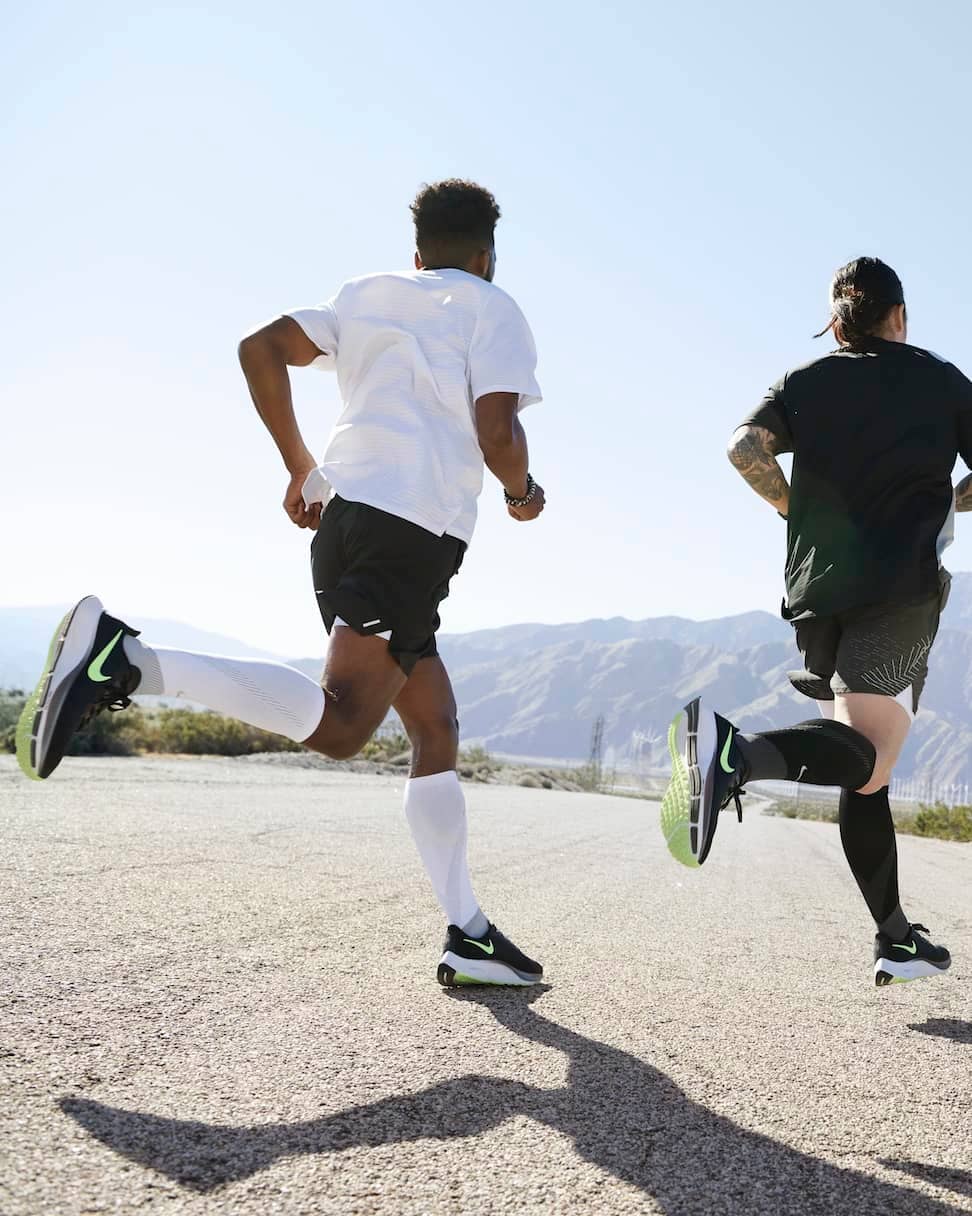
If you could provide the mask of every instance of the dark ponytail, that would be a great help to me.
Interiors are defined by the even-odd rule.
[[[894,306],[904,304],[903,288],[899,277],[892,268],[877,258],[860,257],[835,271],[830,290],[832,316],[830,323],[815,338],[832,330],[838,342],[853,349],[861,347],[881,324]]]

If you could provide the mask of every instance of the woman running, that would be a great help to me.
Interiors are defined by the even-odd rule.
[[[805,669],[790,675],[796,689],[819,702],[823,716],[786,729],[747,735],[695,699],[676,716],[668,736],[674,772],[663,801],[662,822],[669,848],[681,863],[699,867],[710,850],[720,810],[738,798],[748,780],[781,779],[840,787],[839,823],[844,853],[877,926],[874,979],[879,986],[936,974],[950,966],[950,954],[921,935],[929,930],[909,922],[899,902],[895,837],[888,796],[890,778],[918,706],[950,580],[940,556],[953,537],[954,510],[972,510],[972,475],[953,488],[951,478],[957,456],[972,468],[972,383],[952,364],[907,342],[907,314],[899,275],[878,259],[861,257],[836,271],[831,285],[831,320],[821,334],[833,331],[837,349],[784,375],[731,437],[728,456],[739,473],[787,522],[786,596],[782,613],[794,626]],[[793,453],[791,485],[776,459],[781,453]]]

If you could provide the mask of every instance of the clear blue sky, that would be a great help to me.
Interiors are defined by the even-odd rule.
[[[492,483],[483,496],[480,529],[443,615],[447,630],[613,615],[710,617],[780,603],[784,526],[733,474],[723,452],[731,428],[785,369],[824,348],[809,336],[825,322],[829,273],[855,254],[877,253],[899,269],[908,296],[913,338],[972,370],[968,48],[972,39],[972,9],[962,0],[927,6],[896,0],[847,3],[411,4],[226,4],[197,5],[32,5],[7,15],[0,53],[3,261],[0,487],[0,603],[60,602],[94,590],[119,614],[178,617],[288,654],[323,649],[306,563],[307,534],[292,528],[278,505],[287,479],[252,410],[234,357],[237,338],[255,323],[288,308],[326,299],[345,277],[411,263],[410,199],[421,182],[458,174],[487,183],[502,203],[497,281],[519,300],[536,332],[545,402],[525,414],[535,473],[547,488],[550,507],[537,525],[508,522]],[[337,407],[334,380],[309,371],[296,375],[301,416],[311,444],[321,450]],[[972,569],[972,520],[962,517],[949,565]]]

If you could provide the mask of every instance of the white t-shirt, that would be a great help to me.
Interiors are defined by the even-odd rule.
[[[447,533],[468,542],[474,530],[478,498],[483,486],[484,459],[476,437],[474,401],[491,392],[518,393],[520,409],[542,398],[535,378],[536,350],[529,326],[513,299],[496,286],[459,269],[376,274],[349,281],[326,304],[289,313],[322,353],[312,366],[336,370],[343,409],[332,432],[319,472],[341,497],[387,511],[439,535]]]

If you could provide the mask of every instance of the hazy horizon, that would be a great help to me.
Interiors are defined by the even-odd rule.
[[[440,630],[438,636],[442,638],[467,636],[472,634],[504,629],[541,628],[556,628],[617,621],[635,625],[656,620],[672,619],[700,625],[761,613],[785,625],[779,614],[757,607],[718,617],[695,618],[675,613],[648,617],[634,618],[621,614],[556,621],[522,620],[471,630]],[[148,629],[152,623],[162,623],[220,636],[228,640],[235,640],[250,649],[265,651],[284,658],[304,658],[313,656],[284,649],[264,646],[256,640],[224,630],[212,629],[178,617],[161,616],[154,614],[131,615],[127,623],[138,629]],[[0,618],[5,613],[35,614],[50,617],[53,626],[58,613],[64,612],[72,605],[66,601],[41,604],[0,604]],[[319,652],[323,655],[327,638],[322,625]],[[171,644],[160,638],[156,638],[159,645]],[[152,641],[151,636],[146,632],[145,641]],[[106,609],[112,612],[112,605],[106,604]]]

